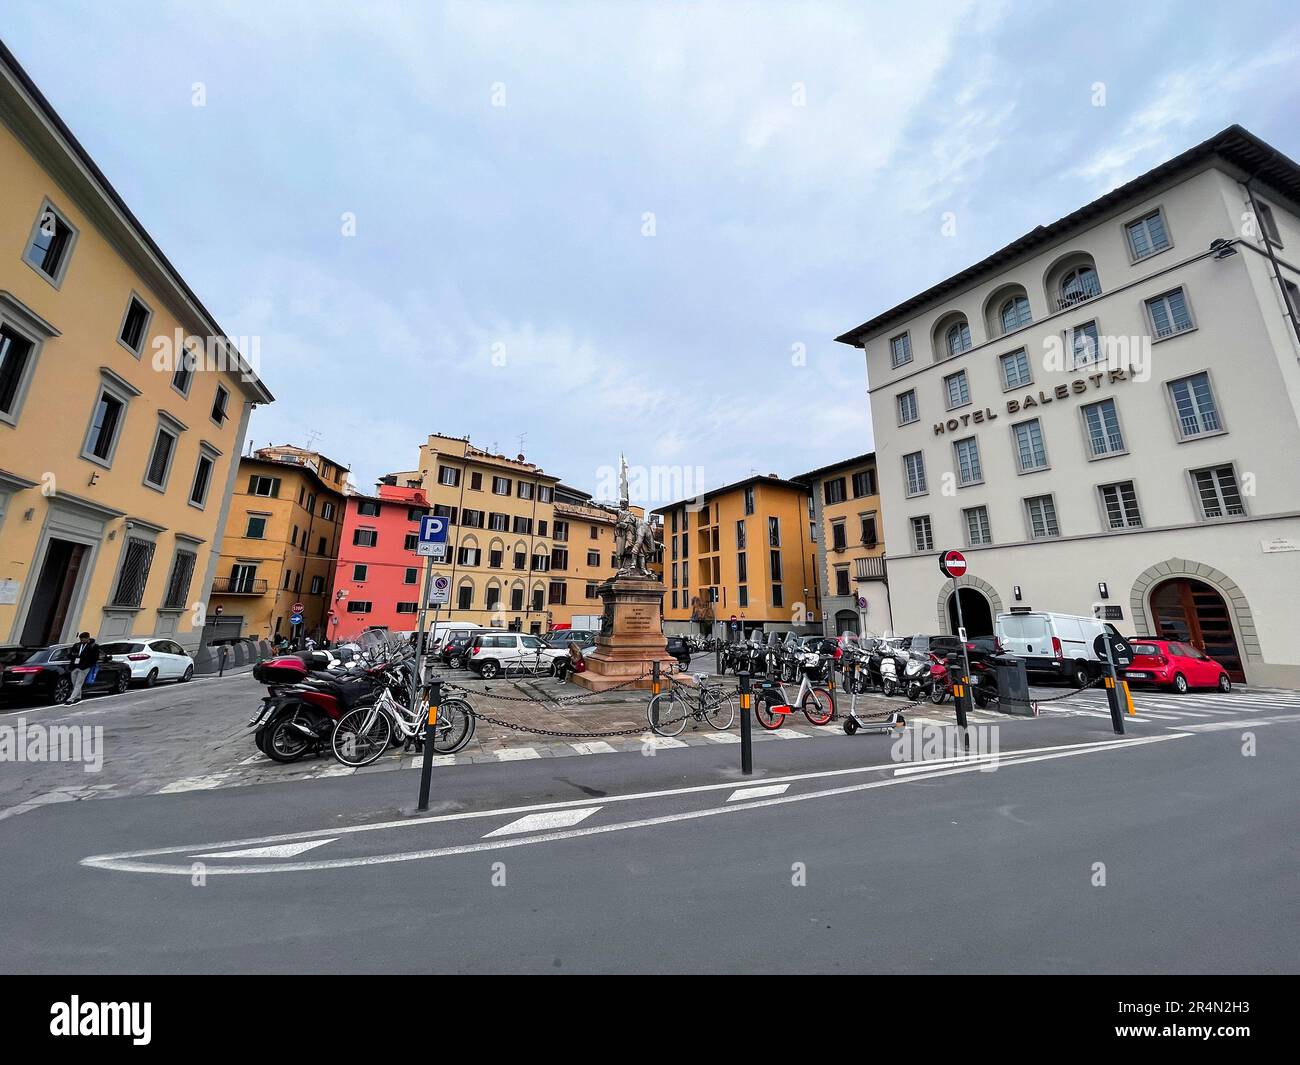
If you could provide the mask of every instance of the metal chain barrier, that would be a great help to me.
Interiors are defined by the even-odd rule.
[[[1092,689],[1099,684],[1103,683],[1106,678],[1104,674],[1095,678],[1082,687],[1058,696],[1046,698],[1030,700],[1031,705],[1037,706],[1040,704],[1057,702],[1072,698],[1084,692]]]

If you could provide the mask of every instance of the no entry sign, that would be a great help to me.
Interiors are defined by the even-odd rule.
[[[967,563],[963,554],[956,550],[946,550],[939,555],[939,565],[942,573],[947,577],[956,578],[965,574],[967,570]]]

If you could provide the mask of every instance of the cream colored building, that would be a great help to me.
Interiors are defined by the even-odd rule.
[[[964,548],[970,565],[961,602],[968,630],[987,630],[996,614],[1029,608],[1104,616],[1126,633],[1190,640],[1251,684],[1300,686],[1300,474],[1300,166],[1239,127],[1233,127],[844,334],[839,339],[863,349],[868,373],[894,626],[903,633],[951,630],[951,589],[936,565],[940,549]]]
[[[273,397],[9,52],[0,44],[0,642],[39,645],[66,641],[85,629],[104,641],[130,636],[167,636],[193,651],[197,646],[234,476],[251,408]]]

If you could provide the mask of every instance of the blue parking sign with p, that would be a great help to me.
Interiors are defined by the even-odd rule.
[[[426,515],[421,518],[419,537],[421,543],[447,543],[448,525],[446,518],[437,516]]]

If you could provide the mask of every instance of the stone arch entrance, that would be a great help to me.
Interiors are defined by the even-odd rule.
[[[1136,635],[1180,640],[1191,643],[1222,663],[1235,681],[1246,682],[1249,663],[1263,660],[1257,633],[1247,598],[1237,584],[1213,567],[1181,559],[1171,559],[1145,570],[1134,583],[1130,601]]]
[[[990,635],[993,631],[993,621],[1003,610],[1001,599],[995,588],[989,582],[968,574],[957,579],[957,586],[962,592],[961,606],[966,620],[967,636]],[[939,627],[936,633],[955,635],[957,630],[955,618],[955,606],[952,599],[952,581],[944,581],[940,588],[936,602],[936,613]],[[987,613],[987,631],[980,631],[973,626],[971,613],[967,613],[969,602],[983,626],[983,617]],[[982,605],[972,593],[977,593],[984,600]]]
[[[968,637],[985,636],[992,635],[994,630],[994,617],[988,598],[978,589],[962,587],[958,591],[961,602],[962,619]],[[949,593],[947,607],[950,631],[955,633],[959,629],[956,596]]]
[[[835,630],[837,635],[848,633],[859,634],[859,615],[854,611],[845,609],[838,611],[835,615]]]

